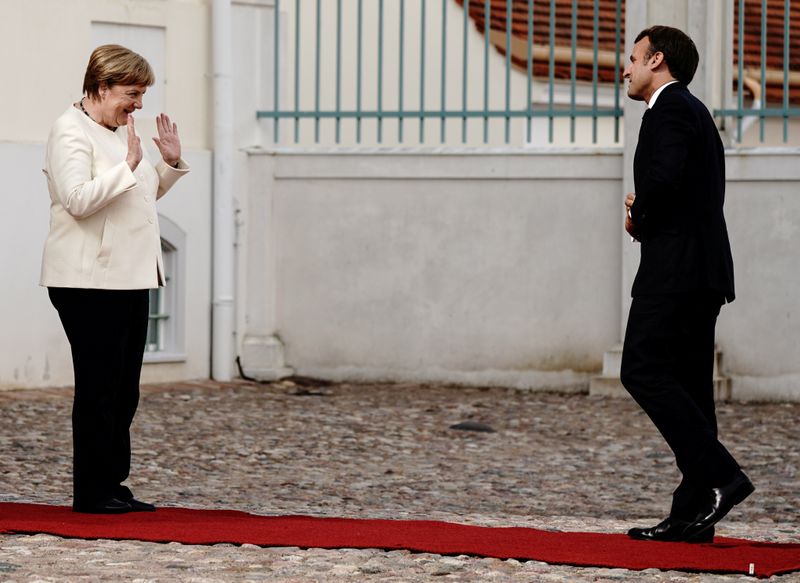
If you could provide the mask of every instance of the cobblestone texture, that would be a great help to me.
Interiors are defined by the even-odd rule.
[[[671,454],[649,421],[630,400],[509,390],[399,385],[309,385],[284,382],[271,384],[198,382],[145,387],[134,428],[134,461],[130,483],[139,498],[164,506],[238,509],[256,513],[444,520],[483,525],[524,526],[562,530],[623,532],[633,525],[651,525],[667,514],[669,497],[678,479]],[[331,550],[222,545],[202,546],[132,542],[68,540],[46,535],[0,537],[0,582],[77,581],[532,581],[609,582],[614,581],[725,582],[753,580],[743,576],[567,567],[540,563],[376,550]],[[800,541],[800,449],[797,438],[800,404],[728,404],[718,406],[720,434],[757,486],[757,492],[718,526],[718,534],[768,541]],[[0,500],[60,504],[70,504],[71,389],[0,392]],[[496,432],[455,431],[449,426],[466,420],[490,425]],[[781,583],[800,580],[796,574],[773,578]]]

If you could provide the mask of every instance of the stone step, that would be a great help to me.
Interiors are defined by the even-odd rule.
[[[622,346],[618,345],[605,353],[603,359],[603,370],[600,376],[592,378],[590,382],[589,394],[614,397],[630,397],[620,381],[620,372],[622,352]],[[720,350],[715,350],[714,365],[714,396],[716,401],[726,401],[731,399],[731,384],[729,379],[720,373],[721,354]]]

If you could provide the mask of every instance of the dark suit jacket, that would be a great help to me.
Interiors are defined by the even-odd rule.
[[[734,300],[733,264],[723,209],[725,186],[725,170],[724,149],[717,129],[707,108],[679,82],[665,88],[643,118],[634,160],[634,176],[636,197],[631,212],[636,237],[641,243],[641,261],[632,289],[632,296],[709,291],[717,292],[729,301]]]

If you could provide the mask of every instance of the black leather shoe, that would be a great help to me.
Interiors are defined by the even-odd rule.
[[[120,514],[132,511],[131,505],[116,498],[110,498],[99,503],[83,505],[73,505],[73,512],[96,514]]]
[[[700,514],[687,528],[687,532],[694,536],[700,536],[727,515],[732,508],[747,498],[755,489],[753,485],[746,475],[741,473],[733,480],[724,486],[711,489],[711,506],[708,511]]]
[[[156,507],[152,504],[140,501],[132,497],[128,501],[127,499],[127,504],[131,507],[131,511],[136,512],[152,512],[156,510]]]
[[[699,535],[691,536],[686,533],[687,529],[692,523],[688,521],[681,521],[668,516],[667,518],[657,525],[650,528],[631,528],[627,533],[629,537],[639,540],[645,540],[667,542],[713,543],[714,531],[713,527],[707,530]]]

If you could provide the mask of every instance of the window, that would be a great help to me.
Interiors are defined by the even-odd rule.
[[[184,332],[184,307],[185,271],[184,267],[185,247],[185,234],[174,222],[159,214],[159,223],[162,235],[161,244],[164,268],[165,286],[150,290],[150,299],[149,318],[144,357],[144,362],[169,362],[185,360]]]
[[[175,271],[175,258],[177,251],[171,244],[162,238],[161,244],[165,275],[165,287],[150,289],[149,308],[149,317],[147,339],[145,348],[146,352],[163,352],[171,343],[169,342],[173,326],[174,319],[170,315],[174,310],[175,298],[172,275]]]
[[[105,22],[92,22],[91,31],[91,46],[89,52],[96,47],[105,44],[120,44],[142,55],[152,67],[156,80],[154,85],[147,90],[147,94],[143,102],[143,107],[138,116],[145,118],[155,118],[164,108],[164,100],[166,80],[166,61],[165,57],[166,35],[166,29],[162,27]]]

